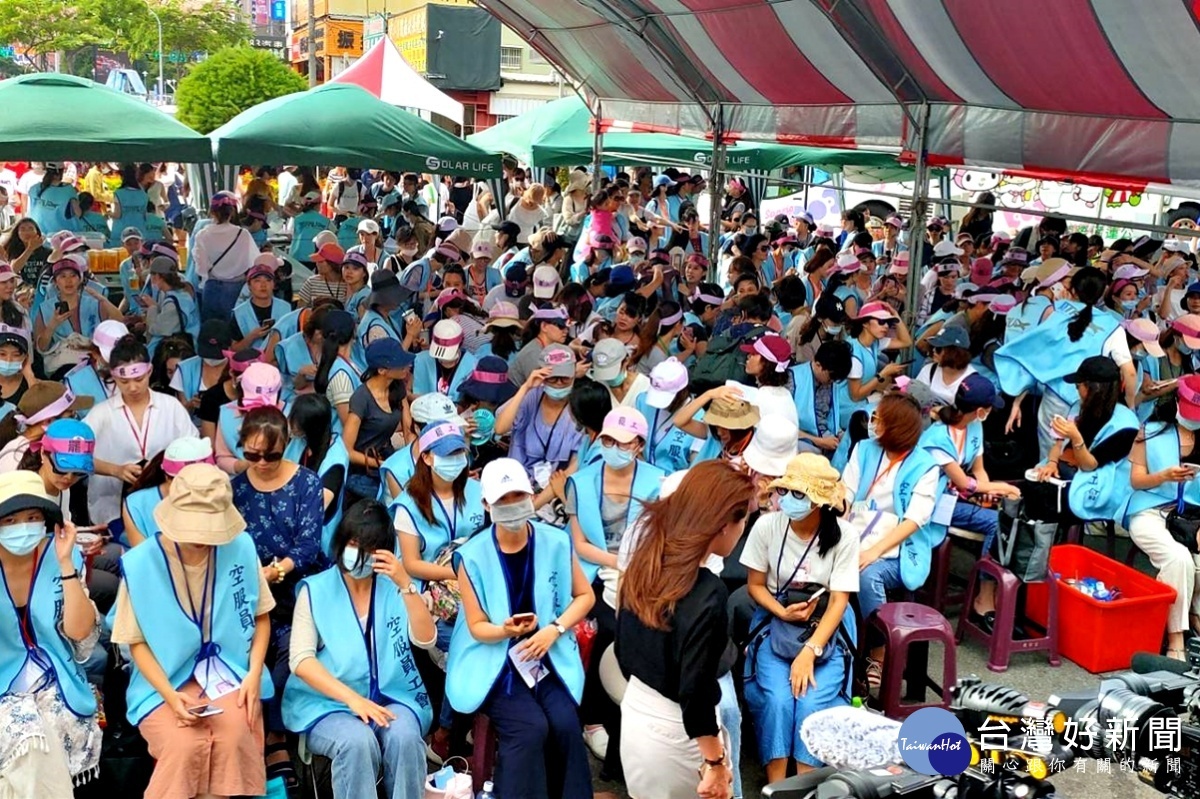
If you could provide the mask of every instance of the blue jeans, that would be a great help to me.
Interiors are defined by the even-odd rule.
[[[227,281],[210,278],[205,281],[202,294],[201,315],[201,322],[214,318],[228,320],[232,318],[232,312],[241,291],[245,286],[245,280]]]
[[[397,717],[385,728],[365,724],[357,717],[347,712],[338,712],[321,719],[308,733],[308,747],[311,752],[332,759],[332,786],[335,799],[356,799],[376,796],[376,783],[381,764],[386,797],[390,799],[423,799],[426,773],[425,748],[419,723],[411,710],[399,703],[387,706]]]
[[[988,553],[999,533],[999,523],[998,512],[994,509],[984,508],[961,500],[955,505],[950,526],[984,535],[982,554]]]
[[[740,751],[742,718],[735,687],[732,671],[719,679],[721,694],[718,709],[720,720],[725,729],[729,739],[729,750],[728,755],[733,776],[733,799],[742,799],[742,779],[740,771]]]
[[[886,590],[904,586],[900,576],[900,558],[881,558],[863,569],[860,574],[859,602],[863,620],[867,619],[871,614],[887,601]]]

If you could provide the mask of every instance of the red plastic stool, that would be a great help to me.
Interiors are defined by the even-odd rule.
[[[989,557],[984,557],[973,566],[968,582],[967,595],[957,626],[956,641],[961,642],[966,635],[988,646],[988,669],[997,672],[1007,671],[1011,655],[1015,652],[1047,651],[1050,666],[1058,667],[1061,663],[1058,653],[1058,581],[1048,580],[1049,604],[1047,628],[1044,636],[1025,639],[1014,639],[1014,628],[1019,620],[1023,625],[1027,620],[1022,612],[1021,595],[1022,582],[1010,571]],[[970,620],[971,605],[982,573],[996,581],[996,615],[993,632],[989,633]]]
[[[925,584],[916,594],[918,600],[927,605],[945,609],[964,602],[964,593],[960,590],[951,590],[951,563],[953,551],[956,545],[973,551],[985,539],[982,534],[954,527],[949,527],[944,541],[933,550],[930,577]]]
[[[884,604],[868,618],[867,624],[882,633],[885,640],[886,651],[879,693],[880,708],[887,717],[899,720],[924,707],[949,708],[952,699],[951,691],[956,681],[956,661],[954,633],[946,619],[936,610],[925,605],[909,602],[890,602]],[[932,641],[943,643],[944,652],[942,682],[939,686],[928,675],[929,645]],[[926,702],[926,690],[932,690],[941,700],[933,702]],[[901,696],[902,681],[906,689]]]
[[[492,778],[497,747],[497,738],[494,730],[490,724],[490,720],[483,712],[477,712],[474,717],[472,734],[473,746],[470,762],[473,790],[477,793],[482,790],[484,782]]]

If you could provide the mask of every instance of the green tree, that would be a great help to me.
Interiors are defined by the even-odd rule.
[[[221,50],[193,67],[180,82],[176,92],[177,118],[197,131],[207,134],[243,111],[267,100],[307,89],[306,80],[269,52],[245,47],[230,47]]]

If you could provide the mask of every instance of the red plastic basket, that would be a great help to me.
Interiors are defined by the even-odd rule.
[[[1084,546],[1064,544],[1053,547],[1050,556],[1050,571],[1059,579],[1059,649],[1061,654],[1091,672],[1096,673],[1128,669],[1134,652],[1143,651],[1158,653],[1161,648],[1169,610],[1177,595],[1173,588]],[[1043,627],[1047,621],[1048,589],[1047,583],[1030,583],[1027,587],[1027,617]],[[1090,577],[1102,581],[1108,588],[1120,588],[1121,597],[1109,603],[1087,596],[1062,580]]]

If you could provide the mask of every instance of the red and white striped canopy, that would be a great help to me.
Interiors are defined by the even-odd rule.
[[[834,147],[894,147],[914,151],[920,106],[928,106],[927,151],[931,165],[966,165],[1055,176],[1200,185],[1200,0],[483,0],[487,8],[599,99],[605,127],[709,136],[718,118],[730,137]]]

